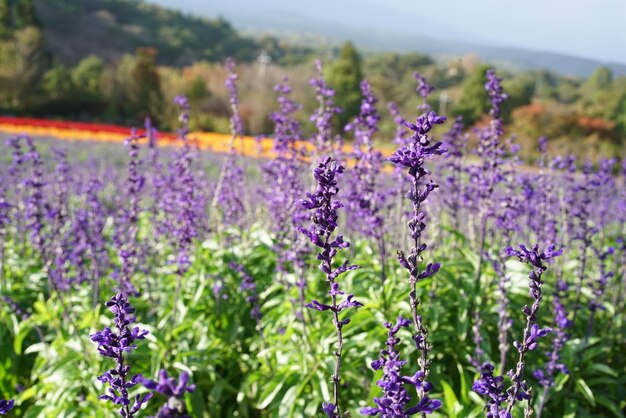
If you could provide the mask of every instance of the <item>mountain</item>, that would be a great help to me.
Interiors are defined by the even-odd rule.
[[[307,2],[292,0],[266,0],[262,2],[247,0],[210,1],[206,2],[194,0],[150,0],[153,2],[177,8],[203,16],[223,16],[247,34],[263,33],[294,40],[316,40],[320,44],[328,43],[337,44],[345,40],[352,40],[362,49],[382,51],[408,52],[413,51],[427,53],[440,58],[458,57],[467,54],[478,54],[482,60],[513,68],[526,69],[547,69],[564,75],[587,76],[599,65],[610,67],[616,75],[626,74],[626,64],[606,62],[560,53],[524,49],[502,45],[502,41],[496,38],[488,38],[447,25],[442,21],[432,20],[423,16],[417,4],[405,1],[360,0],[357,6],[353,1],[321,0]]]
[[[221,18],[212,19],[197,17],[137,0],[36,0],[35,7],[38,19],[44,34],[47,48],[57,59],[66,64],[74,64],[86,56],[94,54],[106,59],[117,58],[126,53],[133,53],[137,47],[153,47],[159,50],[158,60],[161,64],[179,66],[187,65],[199,60],[220,61],[231,55],[240,60],[248,60],[257,57],[260,48],[254,39],[241,36],[228,22]]]

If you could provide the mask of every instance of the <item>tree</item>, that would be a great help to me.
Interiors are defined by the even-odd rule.
[[[361,98],[360,84],[363,78],[362,71],[362,62],[357,50],[352,43],[348,42],[342,46],[339,58],[330,66],[328,77],[328,83],[336,91],[335,100],[335,104],[342,108],[342,112],[338,116],[338,120],[341,128],[349,122],[359,113]]]
[[[509,96],[505,102],[502,109],[503,117],[506,120],[510,119],[511,112],[516,108],[530,104],[534,95],[536,88],[536,78],[531,74],[523,73],[502,82],[504,90]]]
[[[81,60],[73,70],[72,68],[71,77],[72,82],[79,91],[80,95],[90,100],[98,100],[101,96],[101,78],[104,67],[104,62],[101,58],[94,55],[91,55]]]
[[[19,107],[32,98],[32,94],[49,65],[49,58],[44,49],[43,35],[39,29],[30,26],[22,29],[15,31],[13,37],[5,42],[0,43],[0,92],[11,107]]]
[[[131,72],[131,81],[132,83],[131,98],[133,105],[133,110],[136,116],[148,114],[154,118],[161,113],[163,102],[163,96],[160,77],[156,65],[157,50],[153,48],[138,48],[136,52],[136,58],[134,66]]]
[[[594,70],[585,84],[585,89],[592,91],[602,90],[610,88],[613,80],[613,74],[611,69],[607,67],[601,66]]]
[[[33,0],[19,0],[17,4],[16,11],[16,28],[24,28],[28,26],[39,26],[39,21],[35,9]]]
[[[463,116],[465,123],[471,124],[475,122],[488,112],[490,107],[488,97],[484,87],[486,81],[485,74],[490,67],[485,65],[479,65],[473,70],[463,84],[462,89],[461,96],[453,111],[454,116]]]
[[[8,0],[0,0],[0,40],[10,36],[11,16],[10,9]]]
[[[55,66],[44,74],[42,81],[42,86],[46,96],[46,99],[52,99],[57,100],[70,98],[73,88],[70,71],[64,66]]]

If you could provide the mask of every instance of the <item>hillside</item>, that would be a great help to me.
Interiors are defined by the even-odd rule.
[[[300,39],[313,39],[318,44],[339,44],[350,39],[362,49],[374,51],[415,52],[424,53],[440,58],[458,57],[467,54],[478,54],[483,61],[514,69],[546,69],[564,75],[587,77],[599,66],[607,66],[617,75],[626,74],[626,64],[617,62],[609,62],[563,53],[516,47],[504,44],[495,35],[488,38],[461,30],[441,20],[431,20],[432,16],[425,15],[421,7],[410,7],[410,1],[396,1],[387,3],[382,7],[383,0],[359,0],[360,8],[349,2],[338,2],[334,0],[319,0],[313,3],[294,2],[289,0],[269,0],[262,2],[250,0],[238,0],[202,2],[195,0],[149,0],[165,6],[185,10],[200,16],[224,16],[238,29],[251,34],[262,32],[289,40]]]
[[[107,60],[119,57],[125,53],[133,53],[137,47],[156,47],[159,52],[158,60],[160,64],[179,66],[188,65],[198,60],[219,61],[230,55],[243,61],[256,57],[259,47],[254,40],[240,36],[227,21],[219,18],[213,19],[196,17],[143,2],[139,0],[99,0],[95,1],[75,0],[36,0],[35,4],[37,15],[44,33],[47,49],[61,62],[71,65],[93,53]]]

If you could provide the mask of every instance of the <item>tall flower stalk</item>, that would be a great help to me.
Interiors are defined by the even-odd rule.
[[[538,324],[538,314],[541,300],[542,300],[542,289],[543,283],[542,276],[547,268],[544,263],[549,260],[562,254],[564,250],[556,250],[553,245],[548,246],[544,251],[539,251],[537,244],[530,250],[521,244],[518,251],[510,247],[506,251],[509,256],[516,256],[519,260],[532,266],[533,270],[529,273],[529,284],[530,294],[533,302],[530,308],[526,305],[521,309],[526,317],[526,324],[521,342],[517,341],[513,343],[519,354],[518,362],[514,370],[511,374],[512,385],[508,392],[508,405],[506,409],[507,413],[510,413],[516,401],[521,398],[530,399],[526,382],[523,377],[523,373],[525,366],[525,355],[529,352],[537,349],[538,345],[538,339],[546,336],[551,330],[551,328],[540,328]]]
[[[543,251],[536,245],[530,249],[521,244],[518,250],[509,247],[505,250],[507,255],[516,257],[521,261],[533,266],[529,276],[529,283],[530,295],[533,302],[530,308],[527,304],[521,309],[526,318],[526,325],[524,329],[521,342],[516,340],[513,344],[518,352],[518,360],[514,369],[510,370],[508,374],[511,380],[511,386],[504,392],[504,376],[494,376],[494,366],[486,362],[481,369],[481,377],[472,385],[472,390],[487,398],[487,417],[510,418],[512,409],[517,402],[528,401],[525,416],[531,416],[530,398],[531,390],[523,376],[526,365],[526,354],[538,348],[538,340],[551,332],[551,328],[540,328],[538,324],[538,313],[542,298],[543,274],[547,269],[545,262],[562,254],[562,250],[556,250],[552,244]]]
[[[245,207],[241,196],[245,194],[245,181],[243,168],[241,167],[235,147],[235,142],[237,138],[243,138],[244,134],[244,128],[239,109],[239,97],[236,82],[238,76],[235,69],[235,62],[230,58],[226,60],[228,74],[225,85],[229,93],[229,101],[231,108],[230,126],[231,134],[228,153],[224,158],[218,181],[213,198],[211,207],[214,209],[220,208],[222,217],[221,222],[222,226],[233,226],[242,227],[245,214]]]
[[[118,285],[119,291],[128,294],[134,294],[138,291],[132,283],[132,278],[136,270],[136,266],[140,257],[140,248],[138,242],[139,220],[141,197],[141,191],[143,190],[145,182],[145,177],[139,172],[139,168],[143,163],[139,155],[139,148],[138,141],[141,138],[134,129],[129,137],[125,142],[129,149],[129,157],[127,177],[127,190],[128,206],[121,210],[117,217],[116,222],[115,240],[118,248],[118,253],[121,260],[121,267],[118,273]]]
[[[362,306],[351,293],[342,298],[345,292],[341,291],[337,279],[346,272],[357,269],[357,265],[351,265],[347,259],[336,268],[333,264],[338,251],[349,247],[350,243],[344,240],[342,235],[332,236],[337,228],[338,210],[344,205],[335,198],[339,191],[336,177],[345,170],[341,165],[330,157],[325,157],[312,172],[317,185],[314,193],[307,193],[307,198],[298,201],[302,207],[313,212],[311,217],[312,225],[308,227],[299,226],[298,230],[320,249],[317,258],[320,262],[319,268],[325,274],[329,287],[329,294],[331,298],[331,303],[327,304],[314,300],[306,305],[308,308],[320,311],[330,311],[337,335],[337,345],[334,353],[335,359],[335,368],[332,376],[333,388],[333,402],[324,402],[322,406],[323,411],[331,418],[338,418],[342,417],[340,406],[341,365],[343,346],[343,327],[350,322],[350,318],[340,319],[340,314],[343,310]]]
[[[126,418],[133,418],[140,409],[153,395],[149,393],[142,396],[138,393],[132,402],[128,391],[143,380],[140,374],[130,376],[130,365],[126,363],[125,352],[130,352],[136,349],[136,341],[144,339],[149,332],[138,327],[131,327],[131,323],[135,310],[129,303],[124,293],[119,293],[104,304],[114,315],[115,331],[108,327],[90,336],[92,341],[98,345],[98,351],[101,356],[115,359],[115,367],[107,371],[97,378],[100,382],[110,385],[106,393],[98,398],[109,401],[120,407],[119,416]]]
[[[533,374],[543,388],[540,403],[537,412],[537,418],[541,418],[544,409],[547,402],[549,389],[555,385],[555,378],[558,373],[568,374],[569,372],[566,366],[560,360],[563,348],[569,337],[568,331],[571,327],[572,323],[568,318],[568,313],[563,303],[566,299],[569,287],[565,281],[557,280],[555,292],[552,302],[553,310],[553,321],[552,344],[551,349],[548,353],[548,361],[543,369],[536,369]]]
[[[359,114],[352,123],[346,126],[344,130],[354,132],[354,150],[352,154],[355,163],[350,180],[350,190],[346,199],[348,203],[349,215],[349,226],[363,236],[373,239],[376,245],[381,267],[381,279],[384,284],[386,277],[386,258],[385,233],[382,210],[386,202],[387,194],[380,187],[380,175],[382,171],[383,157],[381,152],[374,149],[373,139],[378,130],[380,115],[375,107],[377,102],[369,83],[365,79],[360,85],[363,96]]]
[[[334,115],[341,112],[340,108],[335,106],[334,101],[335,90],[329,87],[323,75],[323,69],[321,60],[315,60],[315,66],[318,74],[316,78],[312,78],[309,83],[315,90],[318,106],[314,112],[310,117],[310,121],[314,123],[316,131],[312,139],[315,149],[314,158],[318,158],[334,150],[336,144],[333,144],[332,127],[332,120]]]
[[[476,307],[479,302],[481,291],[481,279],[483,267],[487,229],[489,220],[494,214],[493,197],[496,186],[502,181],[502,173],[501,166],[503,162],[504,145],[500,140],[504,132],[501,116],[501,106],[508,96],[503,90],[501,84],[501,79],[497,77],[493,69],[489,69],[486,73],[486,82],[484,86],[491,102],[491,119],[489,127],[478,132],[479,142],[477,153],[481,160],[481,164],[470,168],[470,181],[473,185],[467,191],[476,202],[478,213],[478,260],[475,271],[473,293],[468,306],[468,314],[474,325],[481,322],[480,314]],[[474,338],[480,344],[480,336],[476,334],[476,330],[480,332],[479,328],[473,326]]]
[[[418,312],[417,283],[435,274],[440,268],[440,263],[429,263],[421,272],[422,254],[428,246],[421,242],[422,234],[426,227],[425,218],[421,205],[438,186],[435,182],[429,179],[429,174],[425,166],[426,160],[445,153],[441,142],[432,143],[429,134],[435,124],[443,124],[446,119],[444,116],[438,116],[432,111],[419,117],[414,124],[407,122],[403,124],[415,133],[410,139],[410,143],[397,149],[389,159],[393,163],[406,168],[413,184],[413,188],[406,195],[413,205],[413,215],[408,223],[409,233],[412,243],[408,256],[403,251],[398,251],[398,258],[400,265],[406,269],[409,274],[410,291],[409,295],[414,331],[413,339],[420,354],[418,361],[420,369],[418,392],[421,402],[428,397],[430,386],[425,383],[429,373],[429,354],[431,347],[427,340],[428,330]],[[425,416],[428,411],[422,411],[420,415]]]

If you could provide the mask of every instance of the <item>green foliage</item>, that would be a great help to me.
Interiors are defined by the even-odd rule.
[[[71,78],[72,82],[79,90],[79,94],[84,97],[95,99],[101,98],[101,79],[104,68],[104,61],[99,57],[94,55],[90,55],[81,60],[71,71]]]
[[[223,60],[229,55],[243,62],[255,59],[260,49],[256,41],[240,36],[227,21],[221,18],[213,19],[199,18],[140,1],[108,0],[89,1],[77,0],[38,0],[37,9],[42,25],[53,39],[59,39],[63,42],[51,42],[50,47],[54,55],[67,64],[74,64],[90,54],[111,58],[119,58],[125,54],[132,54],[138,48],[156,48],[159,52],[159,63],[178,66],[189,65],[197,61],[204,60],[214,62]]]
[[[33,0],[18,0],[15,9],[15,25],[17,29],[24,28],[30,26],[39,26],[39,19],[38,19]]]
[[[478,120],[483,115],[488,112],[490,106],[487,94],[484,87],[486,80],[485,76],[486,70],[491,67],[484,65],[479,65],[471,72],[463,83],[461,95],[453,110],[454,116],[463,116],[465,122],[471,124]]]
[[[150,116],[154,117],[160,114],[163,103],[163,97],[160,78],[156,65],[156,61],[157,51],[151,48],[140,48],[137,50],[135,62],[130,74],[130,83],[128,92],[132,101],[132,111],[139,116],[143,112],[147,111]],[[144,118],[138,118],[139,121]]]
[[[610,88],[613,81],[613,74],[610,68],[601,66],[595,69],[588,79],[584,86],[583,86],[585,90],[602,90]]]
[[[52,100],[65,99],[69,97],[73,92],[75,83],[73,81],[71,75],[72,75],[71,71],[64,66],[60,65],[54,67],[46,72],[43,77],[42,83],[42,87],[46,95]]]
[[[178,282],[174,266],[167,262],[175,256],[168,251],[153,254],[145,261],[152,267],[149,273],[138,272],[132,279],[142,294],[130,301],[137,309],[137,323],[151,333],[128,358],[133,372],[154,378],[161,367],[176,375],[188,370],[198,390],[184,399],[191,417],[318,417],[321,402],[330,398],[335,337],[333,324],[316,311],[305,311],[304,320],[295,319],[297,288],[283,286],[299,279],[292,271],[280,276],[276,273],[272,238],[256,225],[242,236],[225,233],[195,244],[192,267],[182,279],[180,298],[175,306],[173,295]],[[4,286],[17,302],[32,314],[23,319],[4,304],[0,310],[0,392],[13,395],[18,384],[26,389],[17,395],[16,416],[74,416],[113,417],[112,407],[96,398],[105,390],[95,378],[112,365],[112,360],[100,357],[88,335],[111,323],[111,314],[100,304],[92,308],[90,283],[77,286],[67,298],[45,297],[47,281],[38,257],[8,241]],[[420,282],[417,290],[434,353],[431,368],[432,396],[442,400],[445,406],[432,417],[484,417],[483,400],[469,389],[478,373],[465,360],[474,347],[467,337],[469,325],[467,300],[471,299],[477,255],[463,236],[446,228],[439,248],[432,257],[443,262],[441,271],[434,277]],[[387,282],[380,284],[380,267],[369,243],[357,240],[353,246],[353,261],[363,267],[346,275],[344,285],[366,306],[349,314],[352,322],[346,327],[342,374],[343,408],[355,415],[381,392],[375,382],[381,377],[368,366],[378,356],[387,335],[381,323],[409,313],[407,273],[391,261]],[[593,337],[587,347],[574,338],[565,347],[563,360],[570,368],[570,375],[562,375],[550,392],[544,416],[623,417],[626,380],[624,359],[619,355],[623,343],[622,316],[610,304],[596,319],[602,338]],[[487,268],[480,277],[482,289],[483,348],[491,359],[498,355],[498,341],[494,337],[497,324],[496,297],[492,287],[498,275]],[[521,335],[521,306],[528,303],[526,267],[515,261],[509,263],[513,339]],[[239,287],[240,277],[228,268],[231,260],[243,264],[255,280],[262,305],[261,330],[249,316],[250,307]],[[540,348],[528,356],[527,380],[536,389],[540,387],[530,374],[546,361],[551,338],[544,339]],[[307,300],[326,297],[327,289],[321,273],[313,268],[307,276]],[[410,332],[402,332],[399,348],[408,374],[418,367]],[[551,322],[550,299],[556,277],[548,272],[544,288],[545,302],[538,321],[546,325]],[[156,396],[141,416],[152,415],[165,400]],[[113,280],[106,279],[101,290],[103,300],[113,294]],[[582,313],[572,335],[584,333],[588,314]],[[140,237],[148,239],[150,224],[147,216],[143,216]],[[563,266],[563,274],[570,276],[578,269],[576,263]],[[507,365],[515,362],[514,350],[509,351]],[[131,395],[146,391],[138,387]]]
[[[361,57],[353,44],[347,41],[342,47],[338,59],[333,62],[329,68],[327,74],[327,79],[330,86],[336,91],[335,98],[335,104],[343,110],[337,117],[339,130],[348,123],[359,113],[361,98],[360,82],[363,78]]]
[[[10,34],[11,18],[11,13],[8,0],[0,0],[0,40],[4,39]]]
[[[44,49],[44,40],[42,32],[37,28],[30,26],[14,31],[10,39],[0,42],[0,100],[5,102],[14,107],[24,106],[28,101],[33,99],[33,95],[48,66],[48,56]]]
[[[510,120],[511,113],[513,109],[526,105],[531,103],[533,97],[537,86],[537,79],[531,74],[521,74],[508,79],[507,77],[503,84],[504,91],[509,95],[503,106],[502,113],[505,120]]]

